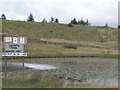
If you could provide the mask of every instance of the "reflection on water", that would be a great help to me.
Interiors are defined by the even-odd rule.
[[[36,64],[28,63],[24,63],[24,67],[27,68],[33,69],[36,70],[46,70],[57,69],[57,67],[51,65],[43,64]],[[8,63],[8,67],[11,67],[9,66],[14,67],[22,67],[22,63]]]

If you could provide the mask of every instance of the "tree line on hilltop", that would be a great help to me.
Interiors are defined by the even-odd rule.
[[[27,21],[35,22],[34,18],[32,14],[31,13],[28,17]],[[53,23],[59,23],[59,20],[56,18],[55,20],[52,16],[50,22]],[[47,24],[48,21],[44,18],[42,22],[46,22]]]
[[[88,19],[86,21],[82,19],[80,20],[76,20],[76,18],[73,18],[73,21],[72,19],[68,25],[70,27],[72,27],[74,23],[75,24],[78,25],[76,24],[81,25],[91,25]],[[35,22],[35,20],[32,14],[33,13],[29,14],[28,19],[27,17],[27,21],[31,22]],[[58,18],[54,18],[52,16],[49,22],[52,23],[59,23],[59,19]],[[6,18],[5,14],[2,14],[0,18],[0,19],[5,20],[6,20]],[[48,22],[45,18],[41,21],[47,23]],[[109,27],[107,23],[102,27]],[[120,28],[120,25],[118,25],[118,28]]]
[[[77,21],[75,17],[73,20],[71,20],[70,24],[77,24],[86,25],[90,25],[89,20],[88,22],[88,18],[85,22],[83,19]],[[50,22],[53,23],[59,23],[59,19],[51,17]],[[31,13],[28,17],[27,21],[31,21],[34,22],[34,19],[32,14]],[[48,21],[44,18],[42,22],[46,22],[47,24]]]

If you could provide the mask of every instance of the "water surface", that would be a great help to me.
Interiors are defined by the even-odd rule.
[[[117,87],[118,85],[118,59],[114,59],[100,58],[35,58],[33,59],[25,59],[25,64],[26,70],[29,69],[41,71],[41,73],[46,74],[60,78],[59,82],[62,82],[66,84],[73,84],[94,83],[100,85],[113,86]],[[16,60],[8,60],[8,71],[18,71],[22,69],[17,69],[20,68],[22,68],[22,61],[18,59]],[[15,67],[17,67],[17,68],[16,70]]]

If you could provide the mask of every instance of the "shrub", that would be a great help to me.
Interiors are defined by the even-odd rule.
[[[68,24],[68,27],[73,27],[73,25],[72,24]]]
[[[65,45],[64,48],[76,49],[77,49],[77,46],[73,45]]]

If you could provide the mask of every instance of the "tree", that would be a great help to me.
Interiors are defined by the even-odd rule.
[[[85,25],[87,23],[82,19],[78,21],[78,24]]]
[[[85,22],[82,18],[81,20],[81,24],[84,25],[85,25]]]
[[[50,22],[53,23],[54,22],[54,18],[52,16]]]
[[[85,25],[90,25],[89,20],[88,22],[88,18],[85,23]]]
[[[5,14],[2,14],[1,17],[2,20],[6,20],[6,18]]]
[[[109,27],[107,23],[106,23],[104,27]]]
[[[83,25],[90,25],[88,18],[85,22],[82,18],[81,20],[78,20],[78,24]]]
[[[46,22],[47,24],[47,20],[44,18],[42,22]]]
[[[81,24],[81,20],[78,20],[78,24]]]
[[[71,22],[71,24],[78,24],[78,21],[77,23],[76,18],[74,18]]]
[[[55,22],[55,23],[59,23],[59,21],[56,17]]]
[[[29,21],[34,22],[34,19],[32,14],[31,13],[28,17],[27,21]]]

